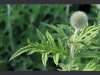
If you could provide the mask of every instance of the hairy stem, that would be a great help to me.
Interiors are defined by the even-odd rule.
[[[77,45],[73,44],[72,43],[70,53],[70,57],[73,58],[74,56],[74,52],[76,48],[76,46]],[[77,36],[77,34],[78,30],[76,28],[75,30],[73,40],[74,42],[76,40]]]
[[[76,45],[74,43],[71,45],[70,54],[70,63],[69,61],[70,67],[69,69],[70,71],[74,63],[74,54],[76,49]],[[76,28],[75,30],[73,39],[73,43],[75,41],[78,35],[77,34],[78,30]]]

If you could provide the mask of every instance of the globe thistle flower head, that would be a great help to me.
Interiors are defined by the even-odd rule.
[[[80,30],[84,28],[84,26],[88,24],[88,18],[86,14],[82,11],[75,11],[77,12],[73,13],[70,19],[70,23],[73,28],[75,29],[79,29]]]

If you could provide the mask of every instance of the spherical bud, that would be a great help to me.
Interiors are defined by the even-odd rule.
[[[88,24],[88,18],[86,14],[84,12],[80,11],[75,11],[77,12],[73,13],[70,19],[70,22],[71,26],[75,29],[79,29],[80,31],[83,27],[84,29],[84,26]]]

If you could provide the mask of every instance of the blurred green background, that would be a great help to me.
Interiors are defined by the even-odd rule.
[[[43,23],[52,24],[54,25],[59,24],[65,24],[69,26],[70,26],[70,22],[69,22],[71,14],[76,11],[84,11],[88,15],[89,21],[89,25],[93,25],[94,23],[94,22],[98,24],[100,23],[100,5],[88,4],[80,5],[82,4],[75,5],[77,4],[0,4],[0,71],[44,71],[43,65],[41,61],[40,55],[35,53],[36,54],[29,56],[25,56],[27,55],[23,54],[19,57],[9,62],[9,59],[14,52],[20,48],[26,45],[27,44],[27,40],[28,38],[33,42],[39,41],[39,39],[37,37],[36,28],[38,28],[41,32],[45,33],[47,29],[50,32],[52,32],[52,30],[44,26]],[[56,71],[57,66],[54,64],[52,59],[49,59],[47,67],[48,67],[47,71]]]

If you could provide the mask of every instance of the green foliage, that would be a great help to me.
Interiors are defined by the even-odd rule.
[[[45,67],[46,65],[46,63],[48,59],[49,54],[52,53],[53,55],[54,62],[57,66],[58,65],[59,57],[59,55],[66,55],[66,51],[64,50],[64,46],[61,40],[59,38],[58,41],[58,45],[59,43],[58,47],[57,45],[54,41],[54,39],[51,34],[47,31],[46,34],[46,38],[38,29],[37,31],[38,35],[41,41],[40,43],[36,42],[37,43],[33,43],[28,40],[28,46],[26,46],[22,48],[15,53],[14,53],[10,59],[11,60],[23,53],[25,52],[29,54],[27,55],[34,54],[32,53],[37,52],[42,53],[42,61]]]
[[[62,38],[58,38],[58,42],[56,44],[55,40],[51,34],[50,34],[47,30],[46,35],[43,35],[37,28],[37,32],[39,37],[41,41],[39,42],[33,43],[28,40],[28,45],[22,48],[13,54],[10,60],[14,59],[16,57],[25,52],[29,54],[28,55],[32,54],[36,52],[41,53],[42,55],[42,57],[41,57],[43,65],[46,67],[46,64],[48,60],[49,55],[50,57],[51,55],[53,59],[55,64],[60,66],[62,69],[62,71],[78,70],[81,70],[81,67],[83,70],[84,71],[91,71],[98,70],[95,65],[98,65],[96,64],[98,60],[97,58],[97,61],[93,61],[95,60],[88,62],[90,63],[86,64],[85,68],[83,68],[82,67],[81,62],[77,62],[77,60],[75,60],[80,58],[82,57],[79,57],[83,55],[84,58],[84,53],[85,54],[89,51],[87,51],[83,53],[83,51],[87,48],[88,48],[87,46],[91,44],[93,41],[91,40],[95,39],[95,37],[99,34],[97,34],[100,30],[100,25],[95,25],[95,24],[92,26],[86,26],[82,31],[78,33],[78,37],[76,41],[73,41],[71,38],[74,36],[70,37],[70,39],[66,39],[66,42],[64,42],[63,43]],[[68,63],[71,63],[71,61],[68,61],[69,57],[69,50],[68,50],[70,47],[71,43],[73,43],[77,45],[77,48],[75,52],[75,57],[72,62],[73,63],[72,65]],[[58,32],[56,32],[60,35],[62,34],[61,32],[63,32],[65,34],[63,30],[64,29],[59,28],[59,26],[51,26],[53,25],[49,26],[50,27],[57,31],[60,31]],[[67,62],[65,66],[64,66],[63,62],[64,63],[62,60],[60,65],[59,63],[59,60],[64,59],[63,57],[65,56],[65,61]],[[89,55],[88,53],[85,57],[85,58],[89,56]],[[67,46],[64,45],[67,43]],[[95,56],[95,55],[96,54],[92,55]],[[61,58],[59,57],[62,56]],[[82,55],[81,54],[82,52]]]
[[[69,59],[70,46],[74,42],[70,40],[72,40],[74,31],[69,25],[69,19],[73,11],[80,10],[78,11],[82,10],[87,13],[89,21],[89,25],[93,25],[93,22],[95,22],[98,24],[99,24],[100,18],[99,5],[92,4],[88,5],[72,4],[52,4],[54,5],[48,4],[42,4],[44,5],[38,4],[1,4],[0,7],[0,71],[46,71],[56,71],[57,67],[61,66],[59,64],[61,63],[65,65],[67,65],[65,71],[70,69],[70,64],[68,67]],[[99,33],[95,34],[98,31],[93,30],[95,31],[89,32],[83,36],[78,42],[76,42],[78,47],[77,48],[75,55],[76,59],[75,63],[79,63],[78,65],[79,68],[75,69],[78,70],[83,70],[83,69],[88,62],[90,62],[90,59],[93,59],[99,56],[100,54],[100,35],[98,34]],[[12,58],[13,60],[8,62],[9,59],[14,52],[18,53]],[[43,57],[44,59],[44,55],[47,53],[47,61],[43,59],[43,63],[42,63],[42,54],[44,54]],[[82,7],[85,8],[89,9],[87,10],[83,9],[79,9]],[[7,5],[10,5],[10,9],[8,9]],[[88,35],[88,33],[90,34],[89,37],[88,36],[84,37],[86,35]],[[80,36],[81,32],[77,33],[80,34],[77,36]],[[10,14],[8,17],[8,12],[10,12]],[[86,30],[84,33],[84,30],[82,34],[86,33]],[[43,64],[44,63],[46,66],[45,68]],[[50,45],[53,46],[55,47],[51,47],[50,47]],[[89,38],[91,35],[93,37]],[[21,49],[18,51],[19,47]],[[85,40],[86,40],[86,42],[82,41]],[[79,65],[82,65],[81,68]],[[48,39],[49,37],[50,39],[49,41]],[[24,55],[27,54],[28,56]],[[92,28],[88,29],[91,30],[91,29]],[[94,36],[95,35],[97,36],[94,37]],[[17,57],[17,56],[19,56],[21,57]],[[14,59],[16,57],[18,58]],[[98,29],[100,28],[95,28]],[[91,33],[94,33],[94,35],[93,34]],[[53,42],[54,39],[54,44]],[[55,50],[50,50],[53,49]],[[71,68],[74,69],[76,68]],[[37,29],[37,33],[36,31]],[[47,37],[48,34],[48,38]]]
[[[91,61],[87,64],[86,65],[84,69],[82,70],[85,71],[95,71],[93,70],[98,71],[99,69],[99,65],[96,64],[99,62],[99,58],[97,58]]]

